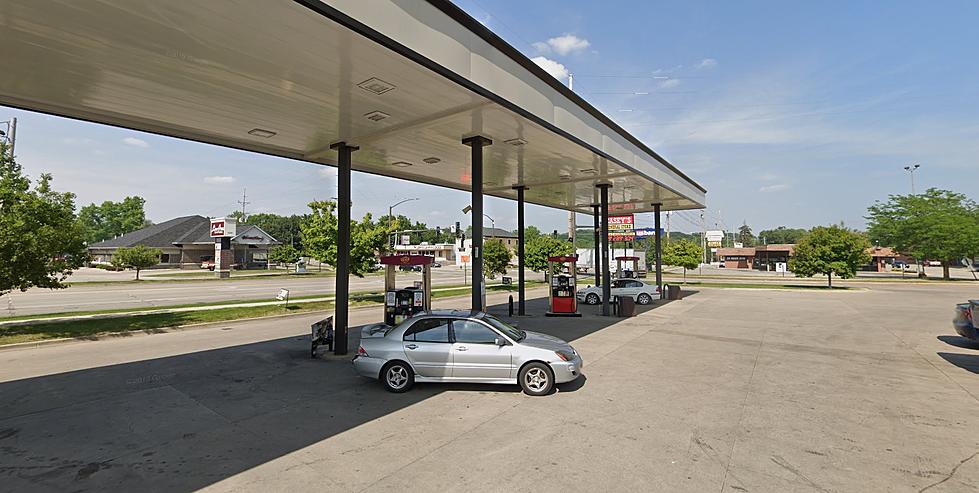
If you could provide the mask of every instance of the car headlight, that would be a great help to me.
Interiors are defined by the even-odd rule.
[[[572,361],[575,357],[574,351],[559,350],[554,353],[563,361]]]

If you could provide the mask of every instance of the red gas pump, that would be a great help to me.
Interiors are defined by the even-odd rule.
[[[568,256],[556,256],[548,258],[548,272],[551,272],[549,291],[549,311],[544,314],[547,316],[561,316],[580,317],[581,313],[577,313],[576,284],[575,274],[578,255],[570,255]]]

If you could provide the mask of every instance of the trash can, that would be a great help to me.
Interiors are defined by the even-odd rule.
[[[681,293],[680,286],[676,285],[665,285],[666,291],[666,300],[677,300],[681,299]]]
[[[617,296],[618,306],[618,315],[621,317],[632,317],[636,315],[636,307],[634,299],[630,296]]]

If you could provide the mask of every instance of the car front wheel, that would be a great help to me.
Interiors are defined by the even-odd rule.
[[[595,305],[599,304],[600,300],[597,294],[592,293],[587,295],[585,300],[587,304],[591,305]]]
[[[414,375],[410,366],[403,362],[397,361],[390,363],[383,368],[381,372],[381,380],[387,390],[394,393],[402,393],[407,391],[414,385]]]
[[[554,386],[554,379],[552,371],[546,364],[538,362],[533,362],[524,366],[519,373],[519,382],[524,392],[529,395],[534,396],[542,396],[550,393]]]
[[[652,302],[652,298],[649,294],[645,293],[642,293],[638,295],[637,300],[638,304],[643,305],[647,305],[651,303]]]

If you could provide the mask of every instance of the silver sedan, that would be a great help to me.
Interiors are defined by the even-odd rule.
[[[521,330],[485,313],[465,311],[431,311],[418,314],[396,326],[376,324],[362,328],[361,343],[353,362],[356,371],[363,376],[379,380],[390,392],[406,392],[416,382],[454,382],[504,384],[519,384],[526,394],[537,396],[548,394],[556,384],[572,381],[581,376],[582,359],[571,345],[558,338],[539,333]]]
[[[654,299],[660,299],[659,288],[655,283],[650,283],[634,279],[616,279],[611,282],[610,290],[613,297],[626,296],[630,296],[637,304],[644,305],[652,303]],[[585,288],[577,291],[576,296],[579,302],[594,305],[601,303],[602,289],[600,286],[589,286]]]

